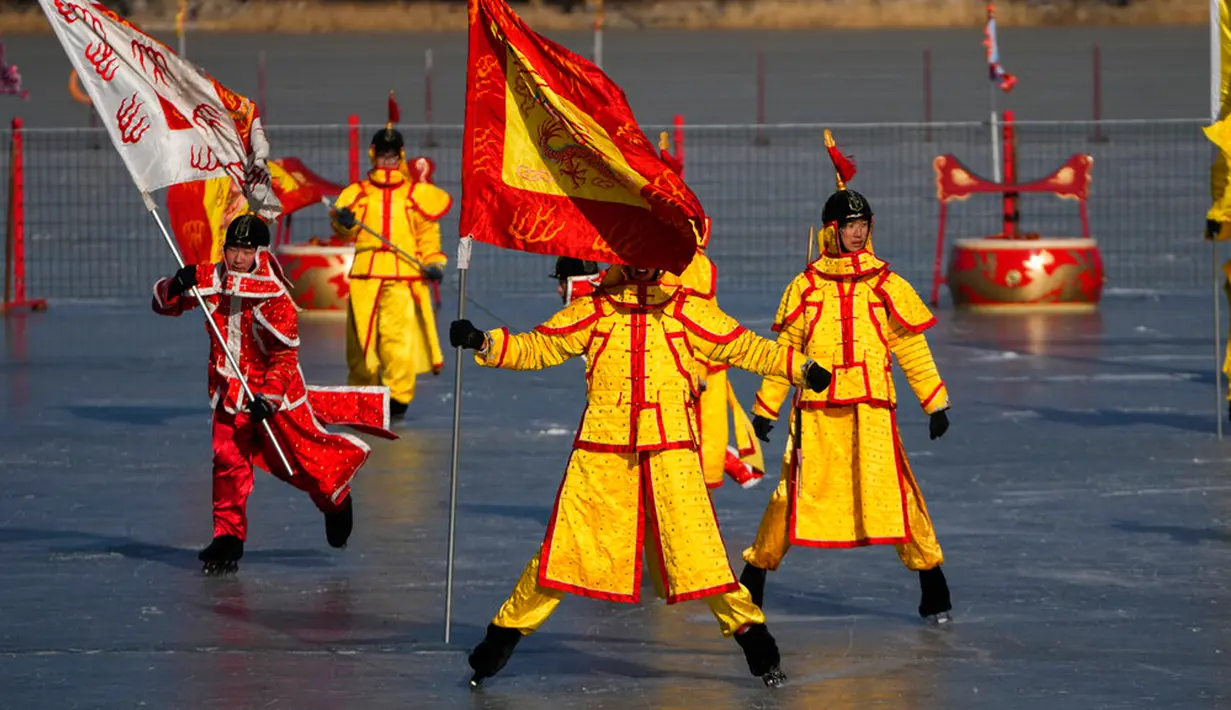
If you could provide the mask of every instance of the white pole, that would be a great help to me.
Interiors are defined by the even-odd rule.
[[[1210,0],[1210,109],[1211,121],[1217,121],[1221,108],[1221,34],[1220,3],[1226,0]]]
[[[1220,363],[1222,352],[1220,302],[1220,287],[1224,277],[1219,264],[1218,243],[1214,238],[1211,242],[1211,251],[1213,270],[1212,289],[1213,313],[1214,375],[1216,429],[1218,440],[1223,439],[1224,396]],[[1210,0],[1210,107],[1211,123],[1217,122],[1221,110],[1221,9],[1220,4],[1226,0]]]
[[[456,350],[454,399],[453,433],[451,459],[450,513],[448,535],[445,622],[444,643],[449,644],[451,636],[452,593],[453,586],[457,499],[459,471],[460,437],[460,422],[464,349],[459,346]],[[472,237],[468,235],[459,240],[457,256],[457,266],[459,273],[459,285],[458,320],[465,319],[466,281],[471,255]]]
[[[997,86],[994,82],[990,82],[991,87],[990,92],[990,134],[992,158],[992,165],[993,171],[992,178],[994,182],[999,183],[1002,179],[1002,173],[1000,149],[1000,143],[998,139],[998,115],[996,105],[996,96]]]
[[[219,344],[232,371],[236,376],[249,400],[255,400],[255,396],[246,379],[218,326],[212,317],[203,298],[195,285],[191,290],[196,299],[210,331]],[[148,210],[153,217],[172,252],[180,269],[185,266],[183,259],[173,239],[158,213],[154,202],[147,193],[142,193],[143,200]],[[264,419],[261,423],[288,476],[294,476],[295,472],[291,466],[268,421]]]
[[[595,21],[593,26],[594,30],[593,35],[593,52],[595,65],[601,69],[603,65],[603,35],[604,13],[603,0],[597,0],[597,12]]]

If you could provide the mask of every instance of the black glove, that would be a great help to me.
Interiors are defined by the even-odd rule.
[[[168,285],[168,294],[172,297],[176,297],[197,285],[196,270],[196,265],[187,265],[178,270],[171,279]]]
[[[269,402],[259,395],[256,395],[250,402],[248,406],[248,411],[253,422],[258,424],[272,416],[275,411],[274,407]]]
[[[769,434],[774,427],[772,420],[758,415],[753,415],[752,425],[757,438],[765,442],[769,442]]]
[[[469,320],[457,320],[450,324],[449,334],[451,346],[477,350],[483,347],[485,340],[485,334],[473,326]]]
[[[949,421],[945,409],[934,413],[930,415],[929,426],[930,439],[934,440],[943,436],[949,428]]]
[[[832,377],[830,372],[816,363],[811,363],[806,373],[806,377],[808,388],[815,392],[823,392],[827,390],[830,384]]]
[[[1222,225],[1221,223],[1214,220],[1206,220],[1206,238],[1212,240],[1216,239],[1221,231]]]
[[[335,212],[335,221],[341,226],[347,229],[353,229],[358,223],[354,213],[349,208],[341,208]]]
[[[438,265],[430,265],[425,268],[423,272],[424,275],[427,280],[438,283],[442,281],[444,274],[443,270]]]

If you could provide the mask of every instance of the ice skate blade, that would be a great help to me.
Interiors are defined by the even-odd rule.
[[[783,686],[787,679],[787,675],[778,667],[776,666],[760,677],[767,688],[779,688]]]
[[[202,570],[203,574],[208,577],[222,576],[237,573],[238,569],[238,563],[234,561],[211,561],[204,564]]]
[[[483,685],[484,679],[477,674],[475,674],[469,681],[469,686],[471,690],[476,690],[481,689]]]
[[[953,618],[948,611],[930,615],[926,619],[927,623],[932,626],[937,627],[947,626],[953,622]]]

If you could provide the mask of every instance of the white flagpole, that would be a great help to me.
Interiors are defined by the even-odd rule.
[[[451,475],[450,508],[448,536],[444,644],[450,643],[451,633],[452,598],[458,485],[459,473],[460,431],[464,349],[459,346],[456,350],[454,399],[453,433],[451,457]],[[459,295],[457,320],[463,320],[465,316],[467,277],[471,255],[473,237],[468,235],[460,238],[457,254],[457,265],[459,276]]]
[[[1224,394],[1221,375],[1220,358],[1222,347],[1221,337],[1220,288],[1223,277],[1219,264],[1218,243],[1216,239],[1211,239],[1213,273],[1212,286],[1213,308],[1214,377],[1216,429],[1218,440],[1223,439]],[[1210,106],[1211,124],[1218,120],[1221,109],[1221,34],[1220,3],[1226,0],[1210,0]]]
[[[223,351],[230,367],[235,374],[248,398],[253,401],[255,396],[228,346],[227,341],[212,318],[204,300],[198,289],[194,286],[191,290],[213,335]],[[142,198],[148,210],[153,217],[172,252],[179,267],[183,268],[185,263],[173,239],[158,213],[156,206],[149,194],[142,192]],[[268,421],[264,419],[261,423],[281,462],[288,476],[294,476],[294,472]]]

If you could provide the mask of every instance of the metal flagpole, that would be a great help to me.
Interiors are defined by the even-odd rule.
[[[998,88],[995,82],[991,80],[989,93],[990,107],[990,132],[993,176],[992,174],[993,181],[997,183],[1001,182],[1002,178],[1000,147],[998,139],[998,120],[996,94]]]
[[[593,48],[594,62],[597,67],[601,69],[603,65],[603,41],[604,9],[603,0],[597,0],[597,8],[593,28]]]
[[[191,290],[213,335],[219,344],[231,369],[239,380],[247,397],[252,401],[256,398],[241,370],[223,335],[211,315],[203,298],[195,285]],[[153,217],[172,252],[179,267],[183,268],[185,263],[173,239],[158,213],[156,206],[149,194],[142,192],[142,197],[147,209]],[[289,476],[294,476],[294,472],[268,421],[264,420],[260,423],[279,457],[281,463]]]
[[[451,461],[451,479],[450,508],[448,540],[444,643],[449,644],[451,635],[452,593],[454,571],[454,559],[460,443],[460,425],[464,349],[459,346],[456,351],[453,430]],[[467,274],[471,257],[472,237],[468,235],[460,239],[457,254],[457,266],[459,274],[459,298],[457,320],[465,319],[465,309],[467,281]]]
[[[1221,271],[1218,261],[1217,241],[1211,241],[1214,274],[1212,279],[1213,287],[1213,308],[1214,379],[1216,426],[1218,439],[1223,439],[1223,428],[1224,400],[1221,379],[1221,369],[1219,363],[1219,358],[1221,354],[1221,340],[1220,336],[1221,324],[1219,291]]]
[[[1213,271],[1212,288],[1213,308],[1214,377],[1216,428],[1218,440],[1223,439],[1223,431],[1224,397],[1222,388],[1220,358],[1222,345],[1221,341],[1220,286],[1223,276],[1219,264],[1217,235],[1212,235],[1211,248]],[[1221,20],[1220,3],[1226,0],[1210,0],[1210,107],[1211,123],[1216,122],[1221,111]]]

